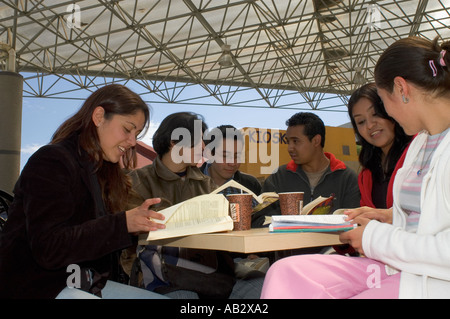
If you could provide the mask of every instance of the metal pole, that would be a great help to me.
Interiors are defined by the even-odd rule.
[[[23,77],[18,73],[7,71],[0,71],[0,189],[12,193],[15,184],[18,178],[20,171],[21,130],[22,122],[22,107],[23,85]]]

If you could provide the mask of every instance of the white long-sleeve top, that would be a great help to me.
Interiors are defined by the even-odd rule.
[[[393,225],[371,220],[363,233],[362,245],[366,256],[385,263],[389,272],[401,271],[401,276],[399,298],[450,298],[450,133],[446,134],[432,157],[429,171],[423,178],[421,190],[421,213],[416,234],[405,231],[406,219],[406,214],[399,205],[399,196],[402,183],[412,168],[414,162],[419,160],[418,155],[422,146],[427,142],[427,133],[420,133],[412,142],[407,153],[403,167],[398,171],[394,183],[393,194],[394,198],[393,215]]]

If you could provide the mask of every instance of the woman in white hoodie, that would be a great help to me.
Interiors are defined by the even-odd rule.
[[[375,82],[388,114],[398,121],[408,135],[418,134],[410,146],[402,168],[397,173],[394,184],[393,224],[381,222],[367,215],[350,212],[349,217],[360,226],[340,235],[341,242],[350,244],[366,257],[312,255],[296,256],[280,260],[271,267],[266,276],[262,294],[264,298],[450,298],[450,82],[450,41],[439,45],[436,40],[432,42],[421,38],[413,37],[397,41],[382,54],[375,68]]]

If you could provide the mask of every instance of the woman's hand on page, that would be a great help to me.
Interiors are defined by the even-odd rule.
[[[165,225],[154,221],[152,219],[163,220],[165,216],[150,209],[149,208],[153,205],[161,202],[160,198],[152,198],[144,201],[140,206],[125,212],[126,214],[127,228],[129,233],[136,233],[154,231],[165,228]]]
[[[377,220],[383,223],[387,223],[392,224],[392,208],[386,209],[381,209],[364,206],[365,207],[361,207],[353,209],[349,209],[344,212],[347,216],[348,216],[346,220],[349,221],[359,216],[360,217]]]

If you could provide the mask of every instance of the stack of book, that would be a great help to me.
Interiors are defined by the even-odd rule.
[[[357,226],[347,221],[345,221],[347,215],[272,215],[272,221],[269,227],[269,232],[326,232],[347,231],[355,228]]]

